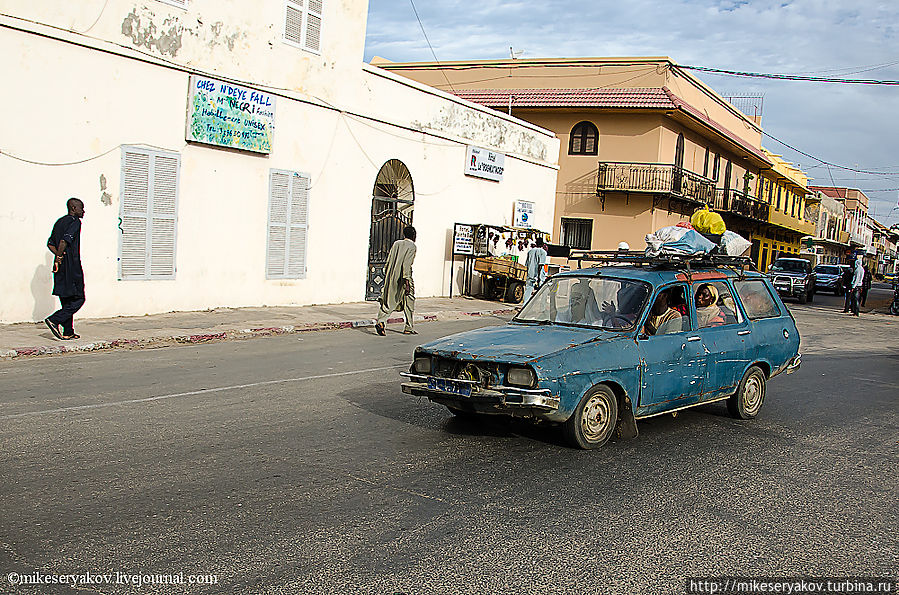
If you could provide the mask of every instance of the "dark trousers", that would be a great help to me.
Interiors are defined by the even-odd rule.
[[[867,287],[863,287],[861,291],[861,306],[863,307],[865,306],[869,288]]]
[[[849,307],[851,314],[855,315],[859,315],[859,304],[860,288],[853,288],[850,292]]]
[[[844,288],[844,295],[845,295],[843,311],[844,313],[849,312],[852,289],[850,288]]]
[[[59,297],[61,308],[48,317],[48,321],[63,326],[63,334],[67,336],[74,334],[73,321],[74,314],[82,307],[85,302],[85,295],[76,295],[67,297]]]

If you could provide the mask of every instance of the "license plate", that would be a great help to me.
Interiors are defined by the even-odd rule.
[[[460,382],[450,379],[430,377],[428,379],[428,388],[432,390],[437,390],[468,397],[471,396],[472,389],[470,384]]]

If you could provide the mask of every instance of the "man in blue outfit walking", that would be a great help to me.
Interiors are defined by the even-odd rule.
[[[74,331],[73,316],[85,303],[84,278],[80,257],[80,243],[81,221],[84,215],[84,204],[79,198],[70,198],[67,203],[68,214],[57,220],[47,243],[48,248],[54,256],[53,272],[54,284],[52,293],[58,297],[62,307],[44,320],[45,323],[57,339],[69,340],[81,338]]]

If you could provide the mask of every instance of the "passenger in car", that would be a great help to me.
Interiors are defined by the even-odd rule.
[[[644,326],[644,332],[649,335],[674,333],[682,331],[682,314],[670,306],[671,295],[670,290],[665,290],[659,294],[654,303],[651,312]]]
[[[554,318],[556,322],[593,325],[599,323],[599,312],[594,293],[588,281],[583,279],[571,286],[569,293],[569,303],[558,310]]]
[[[696,292],[695,301],[699,328],[723,325],[725,321],[725,317],[717,303],[718,299],[718,290],[712,284],[701,284]]]

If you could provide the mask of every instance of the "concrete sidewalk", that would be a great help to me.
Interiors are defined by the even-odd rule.
[[[340,304],[288,307],[220,308],[206,311],[180,312],[134,317],[121,317],[101,319],[75,319],[75,328],[81,339],[63,341],[56,339],[43,322],[0,325],[0,359],[112,349],[131,349],[182,343],[198,343],[302,332],[365,327],[373,327],[378,306],[376,301]],[[517,308],[510,304],[461,297],[453,298],[417,298],[415,322],[456,319],[473,316],[512,315]],[[398,312],[388,320],[388,332],[402,332],[402,325],[391,328],[392,324],[402,323],[402,314]]]

